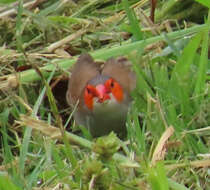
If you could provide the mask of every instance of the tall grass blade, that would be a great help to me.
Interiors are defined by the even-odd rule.
[[[19,165],[20,173],[23,178],[24,175],[25,163],[27,156],[28,149],[30,142],[31,135],[32,129],[33,128],[27,127],[25,130],[23,139],[22,144],[22,146],[20,150]],[[32,116],[36,116],[38,112],[38,110],[43,100],[45,94],[46,88],[44,87],[39,96],[35,104],[33,109]],[[53,76],[55,72],[55,68],[54,70],[49,77],[48,82],[49,83]]]
[[[195,58],[196,52],[200,44],[201,39],[202,37],[201,33],[198,33],[189,43],[184,49],[183,52],[176,65],[172,72],[171,81],[170,79],[169,94],[170,92],[172,98],[172,102],[176,101],[181,107],[181,111],[183,115],[188,116],[186,115],[191,116],[192,112],[191,104],[189,103],[190,99],[192,88],[190,84],[192,84],[192,74],[191,70],[190,70]]]
[[[65,152],[67,156],[67,157],[72,165],[73,169],[77,166],[77,161],[74,155],[72,147],[68,141],[65,131],[64,127],[63,126],[61,117],[60,117],[58,109],[51,89],[49,85],[46,81],[40,70],[38,71],[46,87],[46,91],[50,105],[50,107],[53,113],[56,120],[58,126],[59,126],[62,136],[63,141],[65,145]],[[79,180],[80,176],[79,170],[77,170],[75,171],[76,175],[76,179]]]
[[[128,0],[123,0],[122,2],[126,13],[130,24],[131,26],[131,30],[134,36],[135,40],[139,40],[138,41],[143,39],[143,33],[141,31],[141,27],[140,29],[139,23],[134,12],[134,11],[131,10],[129,6]]]
[[[203,36],[203,40],[202,45],[201,54],[200,58],[198,71],[197,78],[195,86],[194,93],[195,96],[199,96],[199,100],[201,101],[203,99],[204,95],[205,88],[206,84],[207,72],[208,54],[209,38],[210,18],[210,12],[209,10],[209,14],[208,18],[207,23],[209,27],[209,28],[205,29],[201,34]]]
[[[17,49],[19,52],[23,52],[23,48],[22,35],[22,21],[23,5],[23,0],[19,0],[18,8],[18,12],[16,22],[16,43]]]
[[[10,147],[8,140],[8,131],[6,126],[8,121],[9,115],[9,110],[8,108],[4,110],[0,115],[0,119],[1,131],[3,138],[3,142],[2,146],[4,149],[4,154],[3,159],[4,157],[4,162],[5,164],[10,163],[13,159],[13,157]]]
[[[27,183],[26,185],[28,190],[31,190],[33,186],[38,180],[39,175],[43,170],[45,167],[43,163],[45,159],[45,156],[43,156],[40,160],[39,162],[28,177],[27,178]]]
[[[149,169],[148,174],[149,174],[148,176],[148,180],[150,183],[152,190],[169,190],[168,180],[167,180],[165,168],[164,169],[164,164],[161,162],[157,162],[156,165],[150,168]]]

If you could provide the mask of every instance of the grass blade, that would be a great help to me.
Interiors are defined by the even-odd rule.
[[[199,100],[201,100],[203,98],[204,94],[203,94],[205,90],[207,74],[207,69],[208,57],[208,53],[209,35],[209,28],[205,29],[201,34],[203,36],[203,40],[202,45],[201,54],[200,58],[198,71],[197,78],[194,91],[194,95],[200,97]],[[207,23],[209,27],[210,25],[210,10],[209,12],[208,20]],[[203,95],[201,95],[202,93]]]
[[[194,0],[205,6],[209,8],[210,8],[210,1],[204,0]]]
[[[169,188],[168,181],[166,177],[166,174],[164,166],[162,162],[157,162],[157,164],[151,168],[149,168],[148,175],[149,173],[148,177],[148,181],[150,182],[152,190],[168,190]]]
[[[170,82],[169,91],[170,95],[171,93],[172,101],[176,101],[181,107],[182,112],[184,115],[188,115],[191,117],[192,112],[190,104],[190,99],[192,88],[191,90],[191,85],[193,81],[192,78],[191,66],[194,62],[196,52],[200,44],[201,39],[203,34],[199,33],[194,37],[192,39],[189,43],[184,49],[183,52],[176,65],[172,72],[172,76]]]
[[[141,27],[140,29],[139,23],[134,12],[134,11],[131,10],[129,6],[128,0],[123,0],[122,2],[126,13],[130,24],[131,26],[131,30],[134,36],[135,40],[139,40],[138,41],[143,39],[143,33],[141,31]]]
[[[22,19],[21,21],[23,10],[23,1],[21,0],[19,0],[18,9],[18,11],[16,23],[16,39],[17,45],[16,43],[17,49],[19,52],[23,52],[23,48],[22,35],[21,36],[22,32]]]
[[[31,135],[32,129],[33,128],[27,127],[25,130],[23,139],[22,144],[22,146],[20,150],[19,167],[21,176],[23,177],[24,175],[25,162],[26,160],[28,150],[30,142]],[[34,106],[33,113],[32,111],[32,116],[36,116],[39,108],[41,104],[45,94],[46,88],[44,87],[37,100]],[[55,69],[53,73],[52,71],[51,74],[48,80],[48,82],[52,79],[53,75],[54,75]]]

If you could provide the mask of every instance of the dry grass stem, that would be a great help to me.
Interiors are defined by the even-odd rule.
[[[78,38],[87,32],[85,29],[82,29],[78,31],[77,32],[70,35],[62,39],[61,40],[54,43],[47,47],[46,47],[45,51],[49,53],[54,51],[56,49],[66,44],[67,43],[68,43],[77,38]]]
[[[168,139],[172,136],[174,132],[174,128],[171,126],[169,127],[168,127],[161,137],[155,149],[153,154],[151,163],[154,164],[158,161],[160,160],[164,160],[167,149],[166,146]]]
[[[209,159],[207,160],[200,160],[194,161],[183,163],[174,164],[166,165],[164,166],[168,169],[166,170],[171,170],[180,168],[188,166],[198,168],[203,168],[210,167],[210,161]]]
[[[0,77],[0,90],[4,91],[11,90],[9,89],[14,88],[18,86],[18,80],[17,75],[13,74],[9,74],[11,75],[8,75]]]

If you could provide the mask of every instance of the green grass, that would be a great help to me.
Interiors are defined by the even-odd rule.
[[[0,123],[1,139],[0,158],[1,162],[0,171],[0,189],[6,190],[15,189],[38,190],[62,187],[64,189],[150,189],[154,190],[181,189],[210,189],[209,171],[210,161],[209,155],[210,135],[210,82],[209,38],[210,22],[210,12],[205,16],[203,24],[194,24],[186,22],[188,28],[184,28],[183,19],[177,20],[178,26],[171,24],[172,32],[166,32],[166,28],[159,28],[161,34],[154,36],[151,31],[147,31],[138,16],[138,9],[130,8],[139,1],[129,1],[115,2],[107,0],[88,2],[80,1],[76,4],[54,1],[41,3],[40,10],[26,10],[20,0],[17,15],[0,21],[0,72],[0,98]],[[108,136],[92,140],[87,134],[82,135],[74,134],[72,112],[62,100],[65,99],[66,88],[58,89],[61,99],[49,86],[59,78],[68,76],[68,70],[74,63],[80,53],[88,51],[95,59],[105,60],[113,56],[127,56],[132,63],[137,77],[137,88],[132,92],[133,102],[127,118],[127,137],[124,141],[120,140],[112,133]],[[173,18],[172,9],[180,6],[180,12],[184,11],[179,3],[171,0],[163,6],[161,0],[156,11],[156,22],[163,23],[165,18]],[[82,36],[73,37],[71,41],[61,46],[55,51],[47,51],[51,45],[69,35],[74,35],[79,29],[83,32]],[[147,15],[149,11],[149,0],[139,5],[144,11]],[[25,71],[17,72],[24,64],[32,67]],[[185,38],[189,38],[183,47],[179,44]],[[69,53],[74,56],[66,58],[64,53]],[[56,86],[62,86],[61,80]],[[125,32],[128,38],[122,37]],[[112,16],[118,14],[117,18]]]

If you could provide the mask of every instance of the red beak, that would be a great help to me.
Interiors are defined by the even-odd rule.
[[[102,84],[100,84],[96,86],[97,95],[98,99],[98,103],[99,102],[101,103],[108,99],[110,99],[110,97],[105,86]]]

